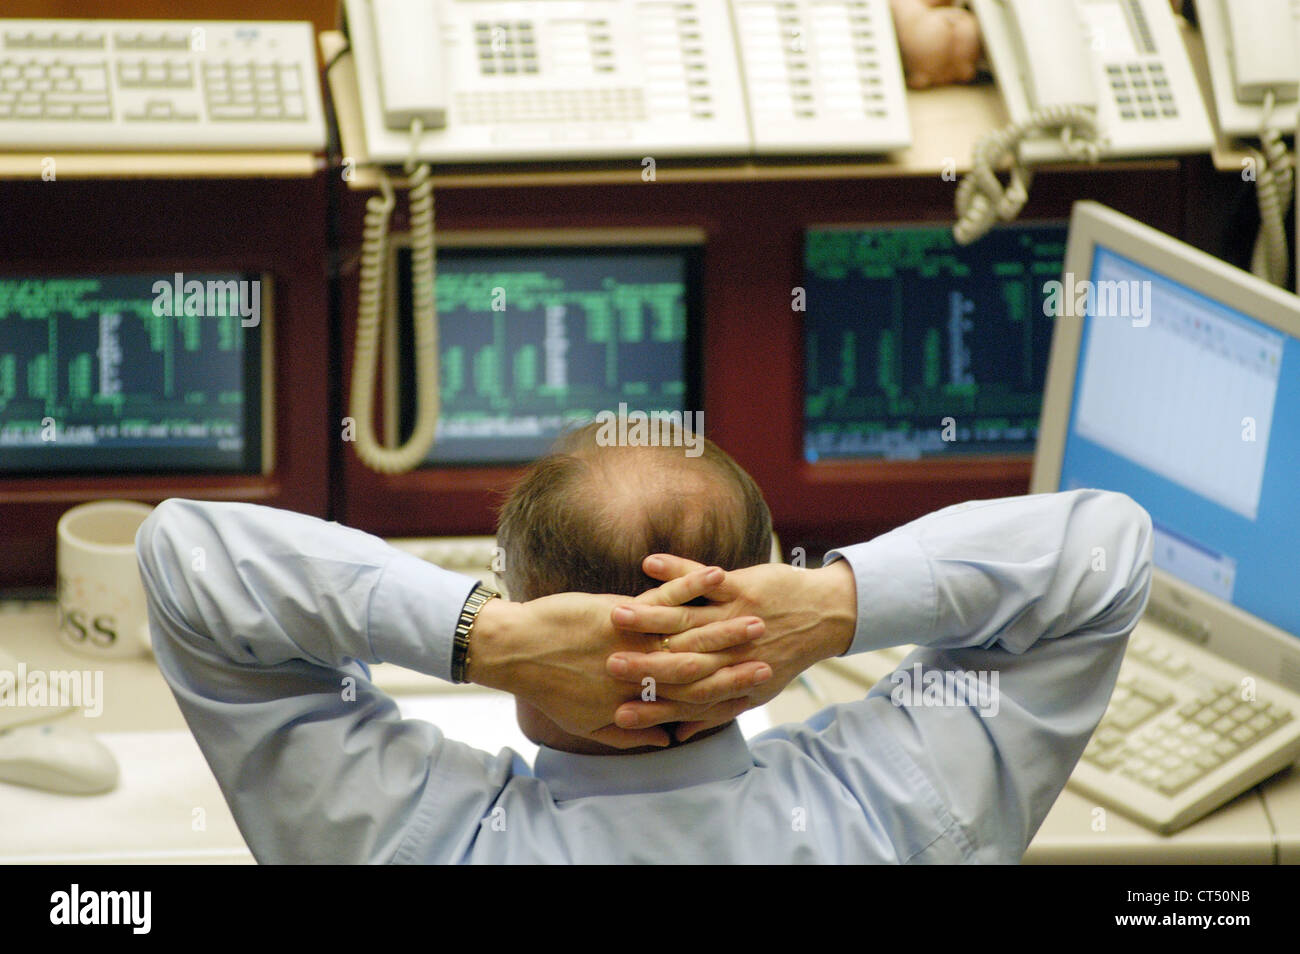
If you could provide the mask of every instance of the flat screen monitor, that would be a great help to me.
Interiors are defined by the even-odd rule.
[[[235,272],[121,273],[74,275],[0,275],[0,472],[8,475],[69,474],[258,474],[270,468],[270,454],[263,441],[269,392],[270,284],[262,275]]]
[[[1054,221],[999,226],[973,245],[959,246],[946,226],[894,225],[812,227],[804,233],[804,454],[806,461],[907,460],[978,455],[1030,455],[1035,446],[1052,325],[1043,310],[1045,282],[1061,277],[1067,223]]]
[[[1043,420],[1043,443],[1035,463],[1033,490],[1046,491],[1095,487],[1127,493],[1153,518],[1155,568],[1183,594],[1173,601],[1181,612],[1198,612],[1200,600],[1233,607],[1287,633],[1300,637],[1300,600],[1295,599],[1295,567],[1300,564],[1300,508],[1297,504],[1297,478],[1300,473],[1300,299],[1096,203],[1077,203]],[[1162,603],[1160,586],[1153,588],[1153,606]]]
[[[699,247],[694,245],[439,247],[435,282],[439,325],[441,411],[437,438],[424,466],[493,466],[523,463],[543,455],[564,430],[603,413],[699,412],[698,348],[701,320]],[[415,380],[409,248],[399,248],[395,260],[400,337],[401,415],[403,440],[414,426]]]

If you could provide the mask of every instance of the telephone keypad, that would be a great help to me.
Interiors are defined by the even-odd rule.
[[[1131,121],[1142,119],[1177,118],[1178,112],[1162,64],[1136,62],[1122,66],[1114,64],[1106,66],[1107,78],[1122,120]]]

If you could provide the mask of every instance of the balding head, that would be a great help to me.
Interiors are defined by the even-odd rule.
[[[599,446],[599,426],[593,423],[562,438],[552,453],[535,464],[511,493],[500,514],[498,541],[505,554],[504,579],[512,599],[527,600],[565,591],[635,595],[659,584],[641,571],[641,561],[649,554],[664,551],[729,570],[768,561],[771,547],[771,516],[753,480],[722,450],[706,439],[702,455],[688,458],[680,446]]]

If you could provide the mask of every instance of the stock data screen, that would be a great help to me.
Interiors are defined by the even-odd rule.
[[[542,456],[564,429],[592,419],[601,411],[690,411],[699,409],[694,397],[695,329],[698,325],[698,248],[494,249],[443,249],[438,254],[435,289],[439,315],[441,417],[428,464],[486,464],[523,462]],[[399,291],[404,327],[404,430],[409,433],[414,421],[415,370],[413,361],[409,249],[399,250]]]
[[[0,471],[11,473],[257,472],[261,465],[261,278],[233,273],[168,273],[54,277],[0,276]]]
[[[911,459],[970,454],[1031,454],[1035,446],[1053,323],[1044,313],[1045,283],[1061,278],[1067,233],[1067,222],[1003,225],[968,247],[959,246],[945,227],[915,226],[811,229],[805,235],[805,458],[810,461],[842,459]]]

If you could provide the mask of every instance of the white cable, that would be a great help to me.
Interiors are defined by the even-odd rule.
[[[403,473],[422,463],[435,441],[440,410],[438,332],[435,287],[435,226],[433,191],[428,164],[420,164],[410,176],[409,193],[417,403],[416,423],[408,442],[397,448],[382,447],[375,436],[373,418],[374,387],[386,300],[385,285],[389,247],[388,238],[390,219],[397,200],[389,176],[380,169],[380,195],[367,200],[363,232],[357,324],[349,411],[355,425],[355,449],[360,459],[369,467],[383,473]],[[419,127],[413,128],[413,139],[418,139]]]
[[[972,168],[956,189],[955,204],[958,219],[952,232],[958,244],[967,245],[986,234],[998,221],[1009,222],[1019,214],[1027,200],[1033,172],[1020,160],[1019,149],[1020,142],[1031,134],[1059,130],[1067,154],[1096,163],[1105,144],[1093,109],[1080,106],[1054,106],[1036,110],[1024,121],[987,134],[978,141],[973,151]],[[995,171],[1004,156],[1009,158],[1011,166],[1008,183],[1004,188]]]
[[[1270,121],[1274,106],[1274,94],[1270,90],[1265,97],[1260,134],[1262,151],[1251,149],[1256,165],[1256,195],[1260,217],[1260,227],[1253,250],[1251,269],[1253,274],[1275,285],[1285,286],[1289,268],[1289,255],[1285,219],[1291,204],[1294,178],[1294,158],[1289,155],[1279,131],[1270,127]]]

